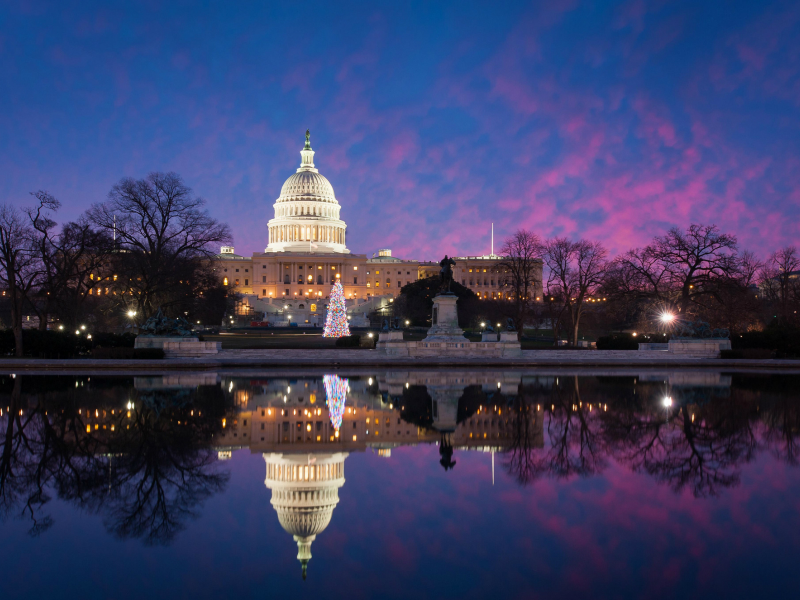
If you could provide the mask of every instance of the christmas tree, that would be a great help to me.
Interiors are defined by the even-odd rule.
[[[326,392],[326,401],[329,411],[330,420],[337,433],[341,425],[345,407],[346,398],[349,382],[347,378],[341,378],[337,375],[324,375],[323,379]]]
[[[337,338],[350,335],[347,319],[344,292],[341,284],[338,280],[333,286],[331,291],[329,305],[328,303],[326,320],[323,335],[325,337],[335,337]]]

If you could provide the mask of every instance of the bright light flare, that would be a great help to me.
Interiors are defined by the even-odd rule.
[[[659,318],[662,323],[666,324],[670,324],[674,322],[676,318],[676,317],[673,313],[665,311],[660,314]]]
[[[672,406],[673,402],[672,398],[670,397],[665,397],[663,401],[663,405],[665,408],[669,408]]]

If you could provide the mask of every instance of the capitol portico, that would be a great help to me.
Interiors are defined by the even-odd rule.
[[[308,130],[299,167],[285,182],[273,206],[274,216],[267,224],[268,242],[263,252],[247,257],[236,254],[233,247],[223,247],[215,265],[223,284],[241,295],[242,315],[261,312],[275,324],[321,325],[327,298],[333,283],[342,283],[349,312],[362,306],[364,315],[398,295],[403,286],[423,278],[438,274],[438,261],[407,260],[394,257],[390,249],[382,249],[370,256],[352,253],[346,246],[346,223],[341,217],[341,207],[330,182],[316,167]],[[510,296],[500,264],[502,258],[491,253],[483,256],[455,257],[454,279],[474,291],[482,299],[504,299]],[[541,265],[536,275],[536,295],[541,295]],[[282,318],[286,310],[295,313],[294,317]]]

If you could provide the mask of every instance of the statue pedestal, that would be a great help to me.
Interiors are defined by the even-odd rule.
[[[673,339],[668,342],[668,349],[671,354],[676,354],[693,357],[718,358],[721,356],[721,350],[727,350],[731,349],[731,343],[729,339],[711,338],[699,339]]]
[[[467,341],[463,334],[463,330],[458,326],[457,303],[457,296],[450,294],[437,295],[433,300],[432,319],[432,326],[428,331],[425,341],[434,342],[465,342]]]
[[[394,356],[409,356],[407,343],[403,340],[403,330],[390,330],[389,332],[380,332],[376,348],[383,353]]]
[[[199,342],[198,337],[168,336],[148,336],[140,335],[136,337],[134,348],[139,349],[144,348],[164,349],[164,342]]]
[[[513,358],[521,356],[521,348],[516,332],[501,332],[499,336],[495,333],[484,332],[481,342],[470,342],[464,335],[463,330],[459,327],[456,306],[458,297],[453,294],[440,294],[433,299],[432,324],[425,339],[420,341],[403,341],[402,336],[395,336],[393,332],[381,333],[376,348],[380,353],[392,356],[419,358],[432,356],[502,358]]]
[[[481,342],[494,342],[498,341],[498,333],[493,331],[482,331]]]
[[[196,337],[172,336],[140,336],[135,339],[135,348],[155,348],[164,350],[165,358],[177,358],[200,357],[212,355],[216,355],[221,349],[221,343],[217,342],[202,342]]]

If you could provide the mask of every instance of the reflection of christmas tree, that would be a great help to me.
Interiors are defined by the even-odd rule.
[[[326,393],[326,400],[329,411],[331,423],[338,432],[341,425],[344,412],[347,391],[349,382],[347,378],[341,378],[337,375],[324,375],[323,380]]]
[[[337,338],[350,335],[347,319],[344,292],[340,282],[336,281],[331,290],[330,299],[327,309],[327,313],[323,336],[326,337],[335,337]]]

